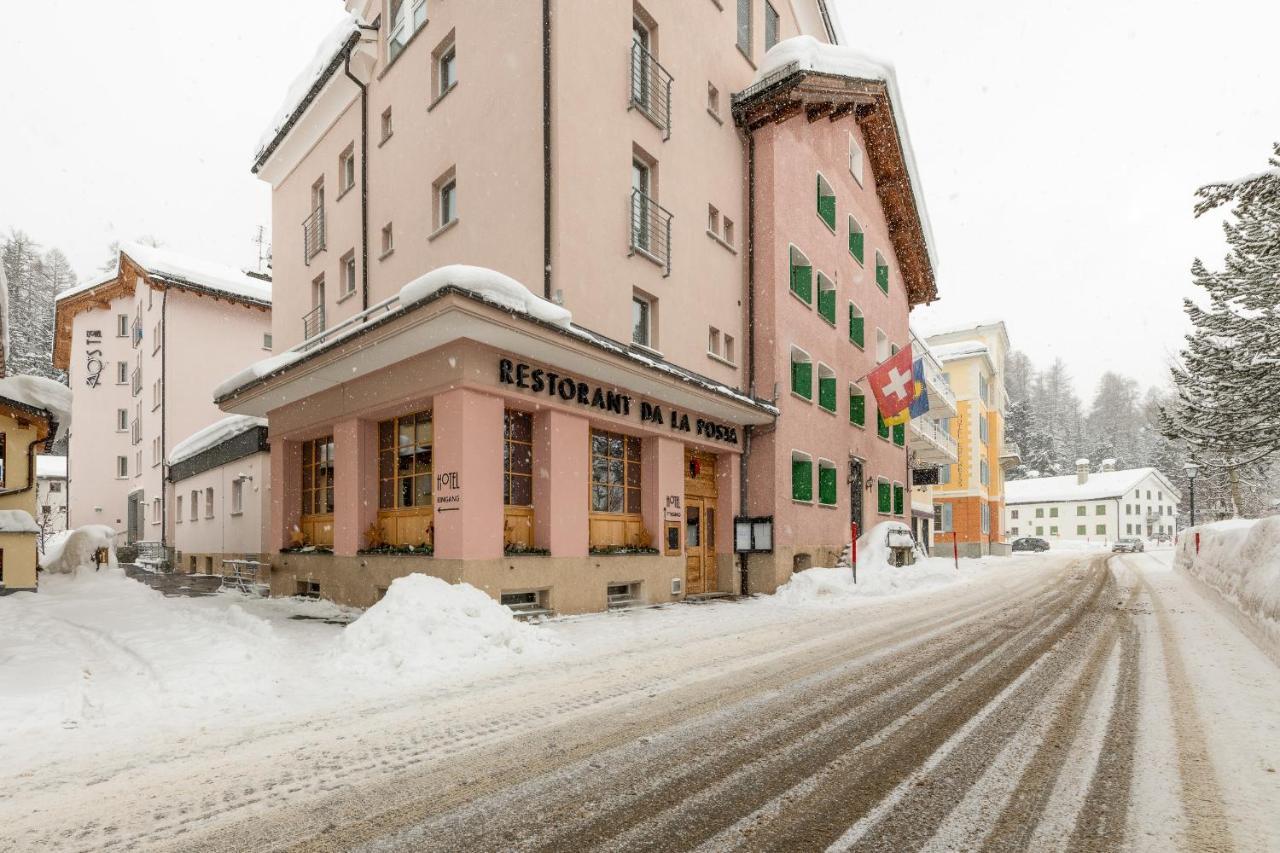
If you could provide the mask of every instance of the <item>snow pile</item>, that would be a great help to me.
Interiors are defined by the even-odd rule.
[[[37,478],[65,479],[67,475],[67,460],[66,456],[48,455],[38,455],[37,460]]]
[[[907,131],[903,101],[892,63],[846,46],[826,44],[807,34],[782,40],[766,53],[755,76],[756,83],[794,62],[799,70],[884,82],[887,89],[899,135],[899,142],[909,177],[931,264],[936,269],[938,265],[933,235],[914,154]]]
[[[457,264],[437,268],[408,283],[400,290],[399,297],[402,307],[407,308],[428,298],[444,287],[454,286],[508,309],[563,328],[568,328],[572,320],[572,313],[564,308],[535,295],[525,286],[511,277],[487,268]]]
[[[31,407],[46,411],[58,422],[57,440],[64,438],[71,421],[72,392],[67,386],[44,377],[23,375],[0,379],[0,396]]]
[[[267,425],[267,419],[244,415],[230,415],[200,430],[178,443],[171,452],[168,462],[173,465],[191,458],[245,432]]]
[[[254,160],[260,160],[265,152],[292,117],[348,40],[358,29],[359,23],[355,16],[348,13],[327,33],[318,46],[311,60],[291,83],[279,108],[259,140]]]
[[[120,244],[119,252],[127,256],[144,269],[160,278],[165,278],[218,290],[269,305],[272,301],[272,291],[269,283],[249,275],[236,268],[187,256],[170,250],[129,242]]]
[[[37,533],[40,529],[29,512],[22,510],[0,510],[0,533]]]
[[[1173,565],[1198,577],[1216,590],[1261,629],[1275,650],[1280,651],[1280,515],[1257,520],[1232,520],[1188,528],[1180,533]],[[1200,552],[1196,553],[1195,542],[1197,533],[1200,538]]]
[[[954,562],[947,558],[917,558],[913,565],[896,567],[889,564],[890,545],[910,545],[913,541],[909,529],[903,523],[890,521],[879,524],[858,539],[858,578],[855,586],[851,568],[813,568],[794,574],[790,580],[776,591],[774,599],[778,604],[789,606],[840,606],[860,597],[895,595],[952,583],[964,578],[967,573],[957,572]]]
[[[465,583],[453,585],[439,578],[415,573],[394,580],[381,600],[345,629],[340,641],[339,666],[369,675],[383,674],[391,678],[403,675],[435,674],[469,667],[473,663],[536,653],[552,647],[552,641],[535,627],[516,620],[511,610],[477,588]]]
[[[45,545],[45,552],[40,561],[40,566],[45,572],[53,574],[65,573],[70,574],[81,568],[94,569],[94,553],[101,548],[108,548],[108,566],[117,566],[114,544],[117,531],[106,525],[88,525],[68,532],[64,535],[51,538]]]

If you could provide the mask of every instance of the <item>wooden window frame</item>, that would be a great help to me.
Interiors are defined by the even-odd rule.
[[[593,427],[589,431],[589,454],[588,507],[591,515],[616,517],[621,516],[640,516],[642,511],[643,490],[642,459],[643,452],[640,438]],[[607,474],[613,462],[621,462],[623,466],[621,480],[615,484]],[[621,490],[621,510],[611,510],[607,508],[611,501],[610,495],[615,490]],[[605,509],[598,509],[596,504],[597,488],[605,489]],[[604,461],[605,481],[597,480],[596,459]],[[611,445],[616,440],[621,441],[621,456],[613,456]],[[597,435],[605,441],[605,455],[597,453]],[[630,476],[633,469],[635,473],[635,485],[630,484]],[[635,502],[634,509],[629,509],[633,493]]]

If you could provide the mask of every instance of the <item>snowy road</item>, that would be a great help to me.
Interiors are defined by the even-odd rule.
[[[1158,555],[1053,554],[1015,560],[970,582],[848,609],[796,609],[755,602],[683,607],[561,623],[555,630],[596,636],[606,651],[508,670],[420,694],[231,726],[211,719],[208,730],[150,742],[134,751],[100,752],[0,774],[0,849],[351,850],[627,849],[880,850],[1280,850],[1280,671],[1208,593],[1167,566],[1168,552]]]

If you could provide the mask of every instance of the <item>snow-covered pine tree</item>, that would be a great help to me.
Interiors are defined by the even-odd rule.
[[[1276,144],[1267,171],[1232,182],[1208,185],[1197,190],[1196,216],[1230,203],[1233,207],[1223,226],[1228,252],[1221,270],[1212,271],[1197,257],[1191,266],[1194,283],[1205,292],[1203,305],[1187,298],[1183,303],[1194,328],[1172,372],[1177,397],[1162,409],[1162,427],[1167,434],[1186,443],[1197,461],[1208,468],[1228,471],[1234,512],[1243,515],[1247,510],[1241,471],[1280,458],[1280,395],[1274,391],[1280,375],[1280,144]]]
[[[75,278],[68,261],[61,251],[52,249],[42,255],[39,246],[22,231],[12,229],[0,248],[0,252],[9,286],[9,346],[6,370],[10,375],[24,374],[41,376],[65,382],[65,374],[52,366],[52,347],[54,335],[54,298],[57,291],[73,285]]]
[[[1138,383],[1133,379],[1108,371],[1100,378],[1097,391],[1084,425],[1084,455],[1096,462],[1109,458],[1115,459],[1117,468],[1139,467],[1141,463],[1137,445],[1137,434],[1141,425],[1138,410]]]

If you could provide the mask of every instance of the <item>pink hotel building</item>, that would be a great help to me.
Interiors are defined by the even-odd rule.
[[[865,526],[910,514],[904,431],[881,428],[861,377],[908,338],[909,307],[936,298],[931,240],[891,71],[835,44],[838,25],[824,0],[666,0],[532,3],[348,0],[348,15],[292,88],[252,167],[273,189],[274,356],[223,383],[215,395],[222,410],[270,419],[272,592],[302,591],[357,605],[370,605],[395,577],[417,571],[474,584],[516,608],[571,613],[700,594],[773,591],[797,568],[833,563],[847,541],[851,518]],[[735,553],[734,517],[773,517],[772,547],[744,558]]]

